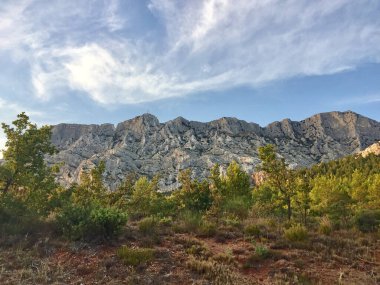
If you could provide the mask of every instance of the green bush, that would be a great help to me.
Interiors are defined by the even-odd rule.
[[[225,202],[224,200],[223,208],[224,212],[232,215],[237,217],[241,219],[246,218],[248,215],[250,205],[248,200],[247,197],[243,196],[237,196],[229,198]]]
[[[295,225],[294,225],[289,228],[285,230],[284,234],[286,239],[293,242],[302,241],[306,240],[308,237],[308,233],[307,229],[303,226],[299,224]]]
[[[142,220],[138,222],[138,227],[140,232],[145,235],[154,235],[157,233],[158,227],[158,222],[157,218],[156,218],[152,216],[144,218]]]
[[[329,218],[325,216],[325,217],[322,218],[319,224],[319,232],[322,234],[326,235],[330,235],[333,229],[332,223],[331,222]]]
[[[146,248],[132,248],[125,246],[123,246],[117,250],[117,255],[122,261],[125,265],[134,266],[136,266],[144,264],[148,262],[153,259],[154,255],[154,249]]]
[[[200,226],[202,222],[202,217],[199,213],[195,213],[190,211],[185,211],[180,214],[179,219],[178,218],[179,223],[176,227],[179,232],[190,232],[194,233],[197,232],[197,231]]]
[[[251,268],[256,265],[258,261],[264,260],[272,256],[272,252],[266,246],[262,245],[257,245],[255,248],[255,249],[254,253],[251,254],[243,265],[243,268]]]
[[[125,214],[116,208],[110,207],[102,207],[93,209],[90,216],[90,220],[91,224],[90,226],[91,234],[108,239],[117,236],[120,232],[122,228],[125,224],[127,220],[126,214]]]
[[[57,222],[59,227],[64,235],[73,240],[86,239],[84,240],[106,239],[110,239],[118,235],[125,224],[127,219],[126,214],[115,208],[111,207],[104,207],[94,204],[83,206],[72,204],[70,204],[65,206],[57,216]]]
[[[356,215],[355,219],[355,223],[358,229],[362,232],[374,232],[378,230],[380,225],[380,210],[368,210],[360,212]]]
[[[255,251],[255,255],[261,259],[265,259],[269,257],[270,255],[270,251],[266,246],[258,245],[257,247],[256,245]]]
[[[250,224],[252,225],[247,225],[244,229],[245,234],[249,236],[259,237],[261,233],[261,232],[260,228],[256,225],[254,225]]]
[[[38,214],[34,211],[28,208],[26,204],[11,195],[2,195],[0,198],[0,235],[5,234],[23,234],[32,233],[38,231],[42,223],[41,222]]]
[[[242,223],[240,218],[234,215],[229,214],[231,215],[226,215],[222,220],[224,225],[231,227],[238,228],[240,228]]]
[[[200,225],[197,230],[198,235],[202,237],[210,237],[215,235],[217,231],[217,227],[215,223],[208,221],[203,221]]]

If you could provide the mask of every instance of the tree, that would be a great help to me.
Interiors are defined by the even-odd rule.
[[[251,197],[250,176],[243,170],[242,170],[240,165],[236,161],[232,161],[229,165],[227,169],[226,174],[223,178],[225,185],[226,196],[229,197],[234,196],[232,197],[242,196],[247,198],[247,199]]]
[[[43,126],[39,128],[34,124],[29,121],[29,117],[23,112],[17,116],[16,120],[12,122],[13,126],[2,123],[2,127],[7,139],[6,148],[3,152],[4,163],[0,167],[0,181],[1,191],[4,195],[9,192],[23,199],[31,205],[41,207],[46,204],[49,194],[56,186],[54,179],[54,168],[47,166],[44,159],[47,154],[52,155],[57,151],[51,142],[51,126]]]
[[[269,144],[258,149],[259,157],[262,162],[260,167],[259,165],[259,170],[264,171],[267,175],[267,179],[266,184],[271,187],[267,189],[271,189],[278,192],[278,195],[274,195],[281,200],[287,209],[287,217],[289,221],[292,216],[292,198],[296,193],[294,185],[294,174],[292,170],[288,168],[284,158],[278,158],[276,152],[274,145]]]
[[[351,215],[352,200],[349,194],[350,190],[349,184],[347,178],[340,178],[333,176],[318,176],[313,179],[312,182],[313,187],[310,193],[311,202],[312,210],[313,210],[320,214],[327,214],[333,221],[337,221],[341,220],[345,223],[347,223]]]
[[[209,184],[207,180],[200,181],[191,179],[191,170],[187,169],[179,173],[179,182],[182,184],[179,190],[173,193],[173,197],[177,202],[179,206],[180,210],[189,210],[195,212],[204,212],[208,210],[212,206],[213,200],[212,193]]]

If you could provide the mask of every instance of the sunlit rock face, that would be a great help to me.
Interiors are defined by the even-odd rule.
[[[169,190],[177,186],[178,171],[191,167],[194,177],[199,179],[207,177],[212,164],[219,163],[223,169],[234,159],[241,164],[244,169],[251,174],[259,162],[257,148],[266,144],[275,144],[280,154],[294,167],[311,165],[318,162],[330,160],[360,151],[380,140],[380,123],[352,112],[330,112],[315,115],[299,122],[286,119],[280,122],[274,122],[265,127],[233,118],[223,118],[206,123],[189,121],[181,117],[161,124],[155,116],[147,114],[119,123],[116,127],[112,124],[94,125],[60,124],[53,127],[52,142],[58,147],[59,153],[47,159],[49,163],[63,162],[59,179],[64,185],[79,181],[80,173],[92,168],[102,160],[106,163],[105,181],[111,189],[115,188],[130,171],[150,177],[160,174],[162,190]]]
[[[364,157],[366,157],[371,154],[378,155],[380,155],[380,141],[377,142],[371,145],[359,153],[361,155]]]

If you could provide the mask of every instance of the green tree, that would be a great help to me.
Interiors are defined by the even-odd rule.
[[[287,165],[284,158],[278,158],[276,152],[274,145],[269,144],[258,149],[259,157],[263,163],[259,166],[259,170],[264,171],[267,175],[266,184],[270,187],[266,188],[278,192],[278,193],[272,197],[278,197],[285,206],[287,210],[287,217],[289,221],[292,216],[292,198],[296,193],[294,183],[295,178],[294,173]]]
[[[340,178],[332,176],[320,176],[314,178],[312,182],[313,187],[310,194],[312,209],[317,213],[322,215],[327,214],[333,221],[337,222],[341,221],[347,223],[352,214],[351,210],[352,204],[352,200],[349,194],[349,184],[347,178]]]
[[[147,216],[152,215],[156,215],[160,211],[160,207],[162,195],[158,191],[158,185],[159,179],[156,175],[150,182],[147,177],[143,176],[138,179],[134,184],[132,193],[128,202],[128,209],[130,213],[133,217],[138,218]]]
[[[251,196],[250,177],[241,167],[236,161],[232,161],[229,165],[226,171],[226,175],[223,178],[225,193],[226,197],[235,197],[239,196],[242,197],[246,197],[248,200]]]
[[[16,120],[12,122],[13,126],[2,123],[2,127],[7,139],[6,148],[3,152],[4,163],[0,166],[0,181],[1,191],[4,195],[10,192],[37,209],[39,212],[43,211],[47,203],[50,193],[56,186],[54,179],[55,167],[48,167],[44,159],[47,154],[52,155],[57,151],[51,142],[51,126],[43,126],[38,128],[36,124],[31,123],[28,116],[23,112],[17,116]]]
[[[209,183],[205,180],[201,181],[191,179],[191,173],[190,169],[182,171],[179,175],[179,181],[181,185],[180,189],[173,194],[174,198],[175,199],[180,210],[189,210],[195,212],[204,212],[208,210],[211,206],[213,202],[212,194]]]

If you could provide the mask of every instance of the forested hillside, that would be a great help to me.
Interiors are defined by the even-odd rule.
[[[45,126],[39,128],[22,112],[11,126],[3,124],[3,129],[7,136],[7,147],[4,151],[4,161],[0,168],[0,283],[6,284],[101,283],[154,284],[259,284],[332,284],[340,282],[350,284],[378,284],[379,280],[380,188],[380,156],[370,154],[365,157],[357,155],[315,165],[309,168],[290,168],[285,159],[279,156],[274,145],[268,144],[257,149],[260,162],[255,171],[262,174],[263,180],[252,187],[251,178],[236,161],[231,161],[225,173],[221,173],[218,163],[209,169],[207,178],[192,177],[191,168],[180,172],[178,188],[168,193],[159,192],[159,175],[151,179],[132,172],[126,173],[123,183],[116,189],[111,191],[104,182],[105,161],[101,161],[92,169],[81,174],[80,182],[63,188],[55,179],[61,165],[48,166],[43,158],[57,151],[51,143],[51,127]]]

